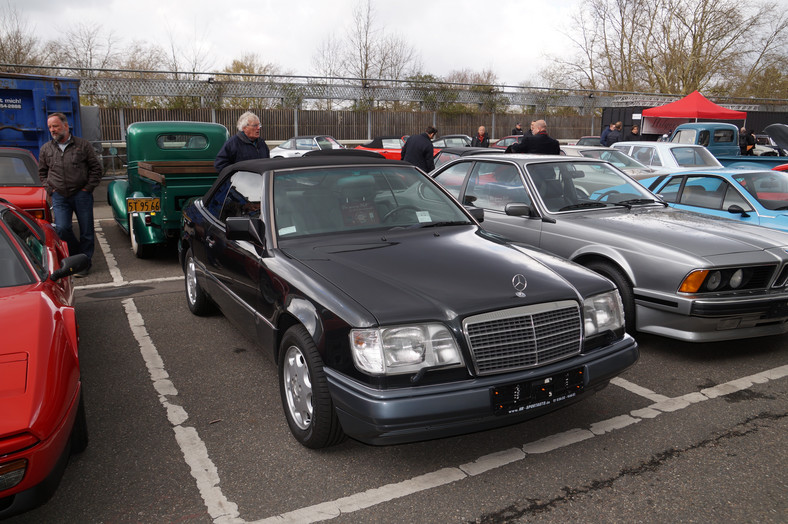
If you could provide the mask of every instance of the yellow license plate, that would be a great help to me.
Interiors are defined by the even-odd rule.
[[[130,198],[126,200],[127,204],[127,212],[160,212],[160,198]]]

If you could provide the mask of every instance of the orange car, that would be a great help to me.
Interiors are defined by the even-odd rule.
[[[38,174],[38,163],[30,151],[24,149],[8,147],[0,147],[0,197],[5,199],[18,206],[37,218],[52,222],[52,216],[50,199],[40,181]]]

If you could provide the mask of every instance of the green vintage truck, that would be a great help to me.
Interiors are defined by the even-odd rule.
[[[182,207],[190,198],[204,194],[210,187],[218,175],[213,165],[216,155],[229,137],[228,130],[220,124],[197,122],[169,121],[131,123],[127,130],[127,178],[112,181],[108,186],[107,199],[117,223],[130,237],[133,253],[140,258],[150,257],[158,246],[178,237]]]

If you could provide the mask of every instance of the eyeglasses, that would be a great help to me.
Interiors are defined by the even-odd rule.
[[[245,127],[257,128],[261,127],[261,124],[257,123],[258,124],[247,124],[247,126]]]

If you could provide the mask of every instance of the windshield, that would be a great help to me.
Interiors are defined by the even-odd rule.
[[[38,175],[38,170],[33,159],[22,156],[0,156],[0,186],[40,186],[40,181]]]
[[[760,202],[766,209],[773,210],[788,210],[788,173],[777,171],[766,171],[738,175],[734,175],[733,179],[737,181],[747,192]]]
[[[609,162],[620,169],[641,169],[648,170],[648,167],[642,164],[631,157],[618,150],[589,149],[580,151],[582,156],[602,160]]]
[[[432,226],[450,224],[471,224],[472,222],[455,201],[438,188],[435,183],[413,167],[402,166],[343,166],[334,168],[318,168],[275,173],[274,180],[275,227],[281,239],[317,234],[327,234],[361,230]]]
[[[526,168],[542,201],[550,212],[602,209],[619,205],[627,207],[634,205],[653,203],[658,199],[643,187],[636,183],[605,162],[546,162],[528,164]]]

